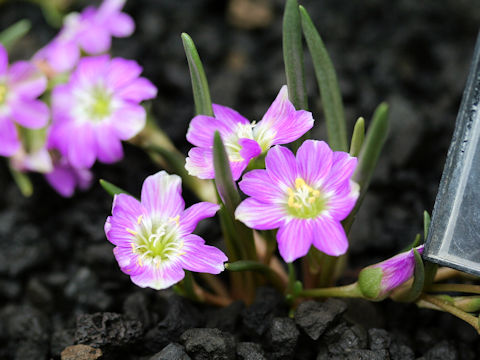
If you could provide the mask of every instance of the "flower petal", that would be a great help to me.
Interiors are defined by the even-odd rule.
[[[120,12],[115,14],[108,19],[106,25],[109,29],[111,34],[116,37],[125,37],[129,36],[134,32],[135,28],[135,24],[132,18],[128,15]]]
[[[76,181],[75,176],[72,169],[61,167],[55,166],[53,171],[45,175],[46,180],[51,186],[57,192],[64,197],[71,197],[75,191]]]
[[[38,100],[22,99],[17,99],[12,105],[12,116],[16,122],[24,127],[33,129],[37,129],[42,127],[46,125],[48,121],[49,117],[49,110],[46,104]]]
[[[272,179],[273,183],[277,183],[285,188],[294,186],[297,175],[297,169],[296,160],[292,152],[288,148],[277,145],[270,149],[267,154],[265,160],[266,169],[270,178]]]
[[[138,78],[142,71],[141,67],[136,61],[119,58],[113,58],[110,63],[106,74],[107,78],[107,84],[111,86],[113,90],[119,89],[134,81],[134,79]]]
[[[191,121],[187,133],[186,137],[189,142],[194,145],[200,147],[209,148],[213,147],[213,140],[215,131],[219,131],[223,141],[232,135],[234,131],[235,127],[231,127],[212,117],[201,115],[196,115]]]
[[[348,250],[348,240],[340,222],[326,217],[321,217],[316,219],[313,240],[313,245],[319,250],[328,255],[335,256],[343,255]]]
[[[266,170],[261,169],[257,169],[248,172],[243,176],[242,181],[239,182],[239,186],[242,191],[247,195],[255,198],[261,202],[270,203],[276,203],[284,201],[285,196],[283,192],[279,189],[271,179],[268,174]]]
[[[213,162],[213,150],[210,148],[205,148],[195,147],[190,150],[186,159],[185,169],[187,170],[190,175],[195,176],[201,179],[215,179],[215,174]]]
[[[197,225],[201,220],[214,216],[219,209],[219,205],[207,202],[201,202],[193,205],[185,210],[181,216],[179,222],[183,232],[188,233],[192,233],[195,229]]]
[[[98,127],[95,131],[96,142],[97,156],[100,161],[104,163],[113,163],[123,158],[123,151],[121,142],[113,131],[112,132],[111,126]]]
[[[0,44],[0,76],[4,75],[6,73],[8,66],[8,54],[6,50],[3,45]]]
[[[292,262],[297,259],[306,255],[312,245],[314,228],[314,220],[310,219],[293,219],[281,227],[280,227],[277,234],[278,247],[281,257],[287,262]]]
[[[345,182],[341,188],[337,188],[337,191],[330,196],[327,206],[329,215],[332,219],[340,221],[346,218],[350,213],[354,207],[356,203],[357,199],[359,195],[359,186],[355,182],[351,181],[349,182]]]
[[[324,141],[306,140],[300,147],[297,152],[296,157],[299,176],[301,176],[310,186],[319,186],[324,178],[329,174],[332,164],[332,160],[333,152]]]
[[[226,255],[216,247],[205,245],[204,239],[194,234],[186,235],[182,240],[184,241],[182,249],[184,253],[180,258],[180,261],[183,268],[187,270],[206,273],[217,274],[224,270],[224,263],[229,260]]]
[[[12,64],[8,72],[8,82],[9,86],[16,96],[33,99],[38,97],[46,90],[47,82],[46,78],[32,63],[25,61],[19,61],[13,64]]]
[[[93,84],[94,84],[100,79],[104,77],[109,65],[109,55],[102,55],[100,56],[85,57],[80,60],[76,69],[73,73],[70,82],[71,84],[75,84],[80,88],[85,87],[89,88]]]
[[[94,164],[97,153],[95,141],[95,135],[91,124],[87,123],[69,127],[70,131],[68,135],[68,160],[73,167],[82,168],[90,168]]]
[[[141,202],[152,216],[160,216],[165,218],[174,217],[182,213],[185,207],[184,201],[181,195],[181,178],[176,175],[169,175],[166,171],[161,171],[146,178],[142,187],[141,198]]]
[[[67,41],[63,41],[55,38],[52,42],[42,49],[35,55],[34,59],[42,59],[46,60],[51,67],[57,72],[65,72],[73,69],[77,63],[80,57],[80,51],[75,41],[71,40]]]
[[[327,191],[333,191],[340,186],[343,182],[348,181],[352,176],[356,168],[357,164],[357,158],[350,156],[347,152],[338,151],[333,153],[332,161],[332,165],[330,173],[324,182],[324,186]]]
[[[115,111],[115,112],[112,116],[110,123],[116,134],[121,140],[127,140],[135,136],[145,127],[146,119],[146,111],[142,106],[130,103],[125,104]]]
[[[93,24],[89,24],[88,28],[81,32],[78,37],[78,41],[82,49],[89,54],[95,55],[103,53],[109,50],[111,46],[111,36],[107,29],[102,26],[97,26]]]
[[[216,104],[213,104],[212,106],[215,118],[227,126],[233,129],[239,124],[250,124],[249,120],[244,117],[236,111],[228,107]]]
[[[311,113],[303,110],[296,111],[294,105],[289,101],[287,87],[285,84],[281,89],[275,100],[267,111],[262,119],[255,128],[256,140],[263,145],[264,150],[272,145],[289,143],[298,139],[313,127],[314,120]]]
[[[4,156],[8,157],[14,155],[20,148],[20,143],[17,132],[16,128],[13,122],[9,117],[5,116],[0,116],[0,156]]]
[[[235,218],[251,228],[259,230],[266,230],[275,229],[281,226],[287,218],[288,215],[285,207],[279,204],[270,204],[258,201],[257,199],[252,198],[248,198],[240,203],[235,212]]]
[[[165,289],[175,284],[184,278],[185,274],[183,269],[178,261],[174,261],[166,264],[161,264],[157,267],[154,265],[143,265],[143,272],[131,276],[131,281],[142,288],[149,287],[158,290]]]
[[[240,138],[238,141],[239,145],[243,148],[239,151],[241,157],[245,160],[249,160],[260,155],[262,151],[259,144],[254,140],[246,138]]]
[[[146,78],[141,77],[136,79],[122,88],[118,89],[116,95],[124,99],[139,103],[144,100],[155,98],[157,94],[157,88]]]

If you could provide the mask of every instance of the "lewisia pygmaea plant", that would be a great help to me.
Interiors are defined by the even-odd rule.
[[[104,179],[100,184],[114,197],[112,211],[105,224],[105,236],[114,245],[113,252],[121,270],[138,286],[159,290],[173,286],[177,292],[191,299],[223,306],[238,298],[251,303],[257,286],[266,282],[284,292],[292,308],[305,298],[356,297],[374,301],[390,298],[452,313],[479,329],[477,313],[480,308],[477,297],[446,297],[435,293],[444,291],[479,292],[478,288],[459,284],[435,284],[456,275],[454,270],[436,277],[437,267],[422,260],[421,236],[405,251],[385,261],[365,267],[358,275],[358,281],[342,286],[334,286],[342,269],[349,246],[349,231],[363,199],[386,137],[388,126],[388,105],[382,104],[376,109],[366,137],[363,117],[356,122],[351,140],[347,138],[345,117],[336,75],[327,51],[307,11],[294,0],[287,0],[283,24],[286,83],[258,122],[251,122],[230,107],[212,103],[203,66],[192,39],[185,33],[182,37],[191,76],[196,110],[185,137],[193,145],[186,158],[154,122],[143,105],[157,96],[157,88],[147,79],[141,76],[142,68],[135,60],[112,57],[108,54],[112,37],[128,37],[135,29],[132,18],[122,11],[125,0],[104,0],[98,8],[89,7],[81,12],[67,15],[59,34],[29,60],[8,64],[7,50],[0,44],[0,156],[7,158],[13,175],[25,195],[32,193],[27,172],[41,172],[57,192],[66,197],[72,196],[77,188],[85,190],[93,183],[94,175],[91,169],[96,161],[110,164],[123,159],[122,140],[144,148],[155,162],[176,175],[161,171],[144,179],[140,200]],[[310,130],[321,116],[309,111],[303,69],[303,37],[306,41],[317,76],[328,135],[326,141],[311,138]],[[221,250],[193,233],[199,221],[218,215],[222,232]],[[204,276],[200,285],[193,273],[219,274],[226,269],[230,272],[230,288],[216,277]],[[182,183],[201,201],[186,208],[182,193]],[[428,232],[429,216],[425,212],[425,238]],[[300,260],[303,264],[301,276],[295,271]]]

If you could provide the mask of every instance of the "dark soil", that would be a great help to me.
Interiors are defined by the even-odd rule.
[[[225,309],[216,309],[191,303],[167,291],[161,292],[136,287],[119,270],[103,231],[103,224],[110,211],[111,198],[97,186],[71,199],[62,199],[48,187],[40,176],[33,176],[36,192],[32,198],[23,199],[8,175],[5,162],[0,161],[0,359],[32,360],[59,359],[63,350],[63,359],[217,359],[453,359],[480,359],[480,345],[475,331],[452,316],[392,302],[376,303],[330,300],[324,303],[307,302],[301,305],[294,319],[287,318],[287,308],[282,296],[267,288],[258,291],[256,302],[248,308],[238,302]],[[349,124],[361,115],[369,119],[376,105],[385,99],[391,106],[391,135],[374,178],[371,189],[353,229],[349,274],[353,275],[362,267],[393,254],[408,244],[421,229],[422,211],[432,209],[470,61],[480,18],[480,8],[475,0],[399,1],[312,0],[303,2],[320,30],[338,71]],[[228,2],[200,0],[130,0],[125,9],[136,19],[137,31],[133,37],[114,41],[114,54],[135,59],[144,66],[145,74],[159,87],[159,95],[152,105],[159,123],[183,151],[189,150],[184,135],[194,110],[188,72],[180,37],[182,31],[188,32],[194,39],[204,61],[214,101],[235,108],[252,120],[260,118],[285,81],[281,53],[281,20],[283,0],[272,0],[260,28],[242,29],[263,14],[253,10],[246,19],[235,21],[228,13]],[[31,18],[34,29],[11,55],[15,58],[28,57],[56,33],[45,21],[37,5],[20,1],[8,1],[0,6],[0,29],[23,17]],[[144,178],[157,170],[140,150],[126,146],[126,159],[112,166],[96,165],[95,176],[107,179],[133,193],[138,193]],[[306,64],[311,108],[317,121],[315,138],[325,139],[325,131],[310,59],[307,55]],[[212,244],[220,239],[218,227],[211,221],[204,221],[198,231]],[[78,9],[90,1],[75,2],[72,9]]]

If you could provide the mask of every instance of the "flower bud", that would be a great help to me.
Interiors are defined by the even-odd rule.
[[[372,265],[365,268],[360,272],[358,282],[359,287],[363,295],[367,298],[375,300],[381,300],[387,297],[390,292],[408,280],[412,277],[415,269],[415,264],[414,249],[409,250],[409,251],[401,253],[391,258],[377,264]],[[414,248],[421,254],[423,251],[424,245]]]

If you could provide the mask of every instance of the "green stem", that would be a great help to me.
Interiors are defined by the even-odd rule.
[[[291,293],[293,292],[294,286],[296,279],[296,273],[295,268],[293,262],[289,262],[291,263],[287,263],[288,269],[288,282],[287,291]]]
[[[285,290],[285,283],[279,275],[273,270],[269,267],[262,263],[254,261],[242,260],[234,262],[225,264],[226,269],[233,272],[254,271],[262,273],[276,288],[282,292]]]
[[[321,288],[311,289],[305,289],[299,292],[299,297],[308,297],[319,298],[330,297],[353,298],[365,298],[358,287],[357,283],[347,285],[338,287]]]
[[[461,319],[469,324],[474,327],[476,331],[480,334],[479,319],[475,316],[469,314],[457,308],[449,303],[449,302],[430,295],[423,294],[420,299],[432,304],[449,313]]]
[[[467,293],[480,294],[480,285],[458,284],[433,284],[429,287],[428,287],[427,291],[436,292],[456,292]]]

